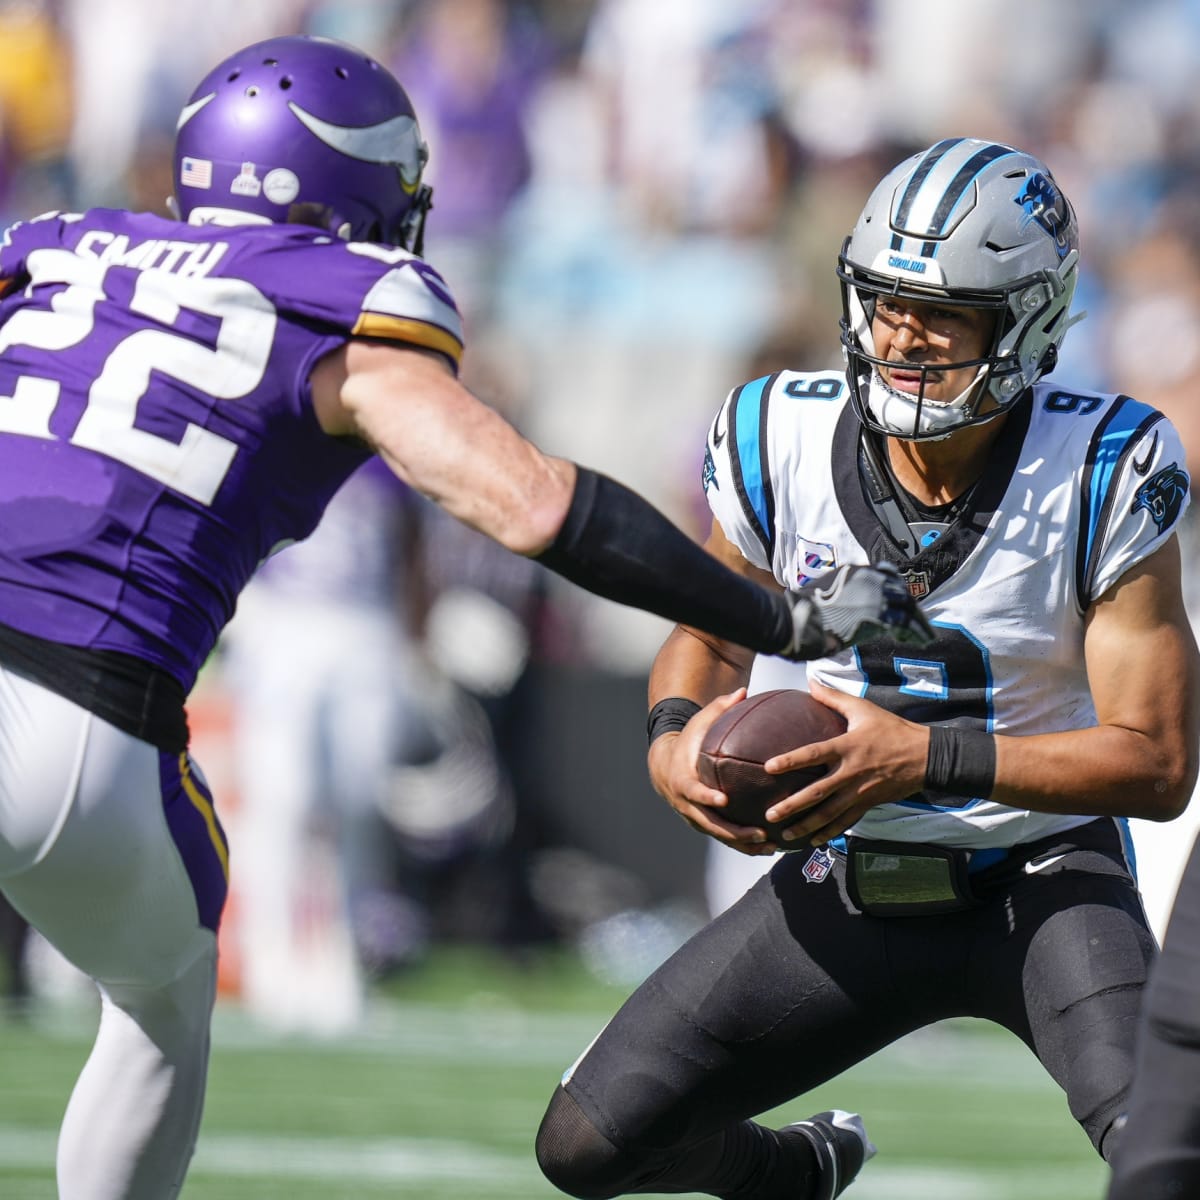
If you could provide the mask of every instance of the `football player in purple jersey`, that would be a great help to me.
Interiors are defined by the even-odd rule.
[[[852,567],[839,579],[836,597],[809,589],[784,599],[728,571],[636,495],[610,479],[539,451],[456,381],[463,342],[459,314],[443,280],[419,255],[430,190],[421,182],[426,150],[405,91],[382,66],[351,47],[321,39],[277,38],[239,51],[201,81],[179,119],[175,160],[177,221],[117,210],[46,214],[8,229],[0,246],[0,885],[13,906],[101,988],[99,1036],[68,1105],[57,1152],[62,1200],[164,1199],[180,1190],[201,1119],[215,978],[216,934],[226,892],[228,849],[209,791],[189,753],[184,701],[253,571],[275,548],[310,534],[335,490],[372,454],[457,518],[590,590],[763,651],[803,659],[880,633],[925,639],[925,621],[892,572]]]

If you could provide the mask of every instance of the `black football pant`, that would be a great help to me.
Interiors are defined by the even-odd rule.
[[[1154,966],[1140,1026],[1135,1078],[1127,1122],[1118,1142],[1109,1200],[1189,1200],[1200,1195],[1200,839],[1193,849],[1172,910],[1162,954]]]
[[[553,1104],[539,1136],[539,1157],[552,1183],[574,1195],[617,1195],[653,1178],[649,1191],[697,1190],[695,1161],[721,1132],[814,1088],[906,1034],[941,1019],[966,1016],[993,1020],[1021,1037],[1065,1091],[1070,1111],[1102,1154],[1106,1132],[1124,1111],[1132,1074],[1139,999],[1155,947],[1114,821],[1099,820],[1063,836],[1063,858],[1049,856],[1041,870],[992,871],[993,885],[982,905],[965,911],[912,917],[865,917],[848,900],[841,856],[821,883],[805,880],[805,851],[789,853],[745,897],[694,937],[638,988],[563,1081],[573,1105]]]

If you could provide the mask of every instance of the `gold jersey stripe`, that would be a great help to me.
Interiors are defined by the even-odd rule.
[[[451,334],[434,326],[423,322],[375,313],[362,313],[352,331],[354,335],[407,342],[445,354],[457,365],[460,363],[463,350],[461,341]]]
[[[228,849],[218,827],[212,803],[198,788],[192,778],[189,759],[186,751],[180,754],[179,764],[181,781],[185,794],[204,820],[212,843],[220,861],[226,882],[229,878]]]

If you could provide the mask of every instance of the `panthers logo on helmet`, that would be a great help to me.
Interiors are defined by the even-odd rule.
[[[1040,172],[1035,172],[1027,180],[1023,188],[1014,198],[1014,202],[1021,206],[1026,214],[1026,223],[1035,222],[1049,235],[1053,238],[1059,258],[1065,258],[1070,249],[1068,233],[1072,220],[1070,208],[1065,197],[1059,190],[1051,178]]]
[[[1190,487],[1189,474],[1175,463],[1171,463],[1138,488],[1130,510],[1131,514],[1145,508],[1160,531],[1173,525],[1180,512]]]

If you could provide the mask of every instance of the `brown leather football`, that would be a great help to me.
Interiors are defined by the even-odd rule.
[[[776,824],[765,822],[763,814],[773,804],[826,774],[826,767],[797,770],[778,775],[766,774],[761,764],[779,753],[835,737],[846,730],[846,719],[802,690],[778,689],[751,695],[725,712],[708,730],[697,759],[697,770],[702,782],[727,794],[728,805],[718,811],[728,820],[739,825],[756,826],[774,834],[800,817]]]

